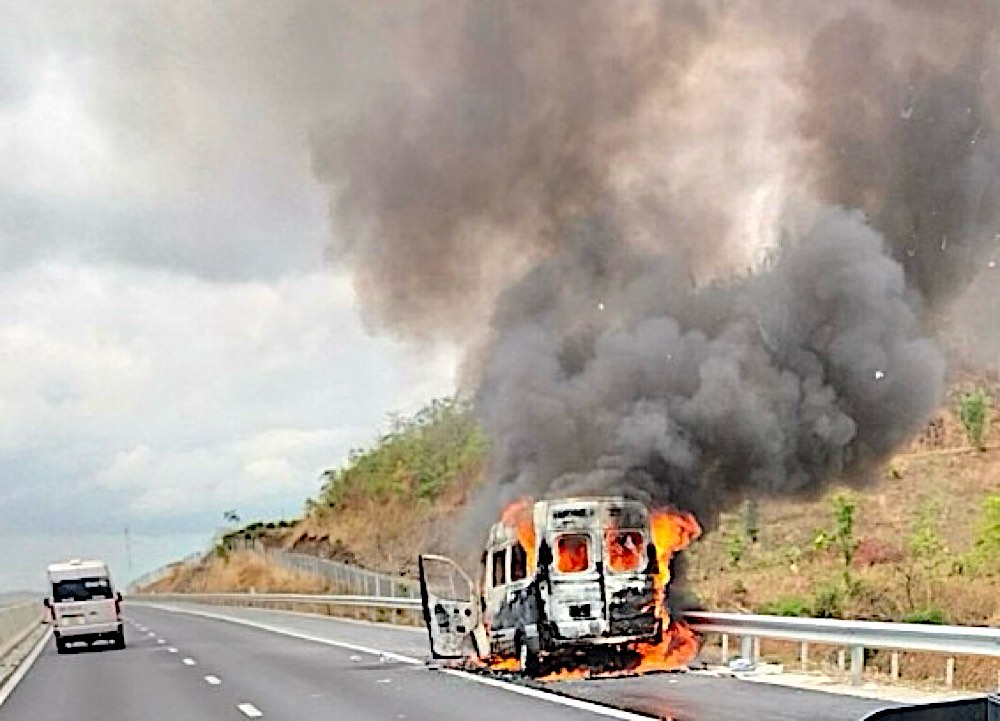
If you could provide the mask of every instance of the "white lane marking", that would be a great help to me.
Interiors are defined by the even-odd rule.
[[[209,684],[214,686],[221,685],[222,681],[217,676],[211,675],[207,675],[203,677],[205,682]]]
[[[178,649],[175,647],[170,647],[166,650],[168,650],[168,652],[173,654],[178,653]]]
[[[155,632],[150,631],[147,634],[148,637],[155,637]]]
[[[183,664],[187,666],[192,666],[196,665],[196,663],[194,659],[190,658],[184,658],[182,661]]]
[[[0,708],[16,687],[27,674],[47,644],[52,634],[52,629],[50,626],[45,632],[26,658],[22,662],[15,672],[9,677],[6,683],[0,686]]]
[[[167,642],[163,639],[157,639],[157,641],[156,641],[158,645],[163,645]]]
[[[246,716],[250,718],[258,718],[263,717],[264,714],[251,703],[242,703],[237,705],[237,708]]]
[[[359,619],[341,618],[332,618],[328,616],[305,612],[288,610],[266,609],[256,609],[248,608],[244,610],[263,610],[267,613],[279,613],[284,615],[304,617],[315,621],[319,620],[330,623],[372,627],[384,629],[389,628],[394,632],[411,632],[426,637],[427,632],[425,627],[405,626],[398,626],[388,622],[378,622]]]
[[[438,672],[452,675],[469,681],[505,690],[517,694],[589,712],[596,715],[629,721],[650,721],[651,716],[626,711],[529,687],[514,684],[489,677],[454,669],[442,669]],[[357,645],[310,635],[240,618],[197,610],[151,604],[143,604],[149,607],[168,612],[192,615],[228,622],[299,639],[383,657],[414,665],[422,665],[423,661],[414,658]]]
[[[149,607],[170,612],[181,613],[237,624],[290,637],[382,657],[391,660],[414,665],[422,665],[424,661],[395,653],[382,651],[370,647],[324,638],[261,623],[204,611],[173,608],[151,604],[145,604]]]
[[[508,683],[497,679],[455,669],[439,669],[440,672],[459,677],[467,680],[502,689],[515,693],[537,699],[547,701],[602,716],[629,721],[649,721],[654,717],[613,708],[566,696],[558,696],[553,693],[532,688]]]

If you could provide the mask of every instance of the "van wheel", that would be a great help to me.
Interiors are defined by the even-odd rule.
[[[538,677],[541,673],[541,666],[539,656],[537,652],[532,651],[523,633],[519,633],[515,640],[515,649],[519,663],[519,667],[521,674],[531,678]]]
[[[67,646],[64,640],[57,636],[55,639],[57,654],[66,654],[68,650]]]
[[[124,631],[121,627],[114,638],[114,647],[118,649],[126,649],[126,643]]]

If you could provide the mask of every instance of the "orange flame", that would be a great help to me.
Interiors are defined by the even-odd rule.
[[[530,498],[523,498],[509,504],[501,514],[501,521],[504,525],[516,529],[518,539],[527,556],[527,569],[529,574],[535,569],[536,541],[533,514],[534,501]]]
[[[611,570],[617,573],[637,571],[642,563],[644,557],[642,535],[637,531],[607,531],[605,535],[606,539],[606,547],[608,555],[607,562]]]
[[[651,533],[657,556],[656,591],[656,614],[663,624],[662,640],[656,644],[639,644],[636,649],[643,658],[637,670],[641,672],[671,670],[681,667],[694,658],[698,651],[697,637],[683,620],[671,621],[666,604],[666,590],[670,577],[669,563],[674,553],[684,549],[701,534],[701,528],[693,515],[668,509],[656,509],[650,519]]]

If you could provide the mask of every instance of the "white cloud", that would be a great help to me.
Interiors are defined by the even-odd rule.
[[[371,440],[389,410],[412,411],[431,396],[451,392],[454,356],[449,350],[419,351],[365,335],[352,308],[352,294],[344,279],[325,271],[267,282],[216,283],[167,272],[114,265],[94,266],[54,263],[0,275],[0,304],[9,311],[0,317],[0,469],[12,492],[0,510],[0,520],[23,529],[44,521],[98,531],[120,523],[202,523],[233,507],[244,513],[294,511],[316,487],[319,472],[340,462],[351,447]]]

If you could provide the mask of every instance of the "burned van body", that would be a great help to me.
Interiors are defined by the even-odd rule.
[[[475,587],[453,562],[438,556],[421,556],[421,587],[433,656],[452,659],[474,651],[481,657],[514,657],[526,673],[537,673],[543,659],[601,646],[625,646],[641,642],[658,642],[664,629],[657,605],[657,554],[651,537],[648,507],[638,501],[603,497],[539,501],[508,515],[490,529],[478,582]]]

